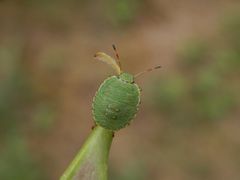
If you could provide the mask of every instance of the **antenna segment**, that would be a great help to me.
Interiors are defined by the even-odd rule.
[[[115,50],[115,54],[117,61],[118,66],[119,64],[120,70],[121,68],[120,58],[116,47],[113,43],[112,45],[114,52]]]
[[[139,76],[148,72],[150,72],[157,69],[161,68],[161,66],[155,66],[157,67],[150,68],[146,70],[136,74],[137,75],[134,75],[135,78]]]

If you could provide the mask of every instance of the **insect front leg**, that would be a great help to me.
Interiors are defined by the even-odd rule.
[[[95,121],[94,123],[91,127],[92,130],[94,130],[94,129],[97,125]]]

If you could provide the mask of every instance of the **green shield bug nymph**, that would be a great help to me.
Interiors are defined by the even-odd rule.
[[[111,57],[104,53],[100,52],[96,53],[94,57],[112,66],[116,70],[117,74],[106,79],[100,86],[93,100],[92,108],[93,116],[95,123],[100,126],[110,130],[115,131],[125,127],[126,125],[130,124],[130,122],[134,117],[137,113],[140,102],[140,89],[138,85],[134,82],[134,78],[144,73],[152,70],[160,68],[160,66],[155,67],[142,72],[134,76],[128,73],[122,72],[118,54],[114,45],[113,44],[113,49],[115,50],[117,61]]]

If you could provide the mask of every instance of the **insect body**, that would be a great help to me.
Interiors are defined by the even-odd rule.
[[[140,103],[140,89],[137,84],[134,83],[134,76],[128,73],[122,72],[117,51],[116,54],[118,61],[118,63],[112,58],[104,53],[98,52],[95,56],[96,58],[105,62],[112,66],[117,72],[117,76],[112,76],[106,79],[100,86],[93,100],[92,110],[94,119],[97,125],[99,125],[107,129],[114,131],[118,130],[124,127],[129,124],[136,114]],[[115,45],[113,47],[116,52]],[[152,70],[151,68],[146,71]],[[154,69],[161,67],[159,66]],[[139,73],[139,75],[143,73]]]
[[[105,80],[101,85],[95,96],[93,103],[93,112],[94,118],[96,123],[103,127],[107,129],[113,130],[117,130],[122,128],[129,124],[137,112],[140,101],[140,90],[137,84],[133,83],[133,76],[127,73],[123,73],[118,76],[113,76]]]

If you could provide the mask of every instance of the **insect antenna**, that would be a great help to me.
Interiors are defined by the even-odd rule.
[[[113,50],[115,51],[115,55],[117,60],[117,63],[119,66],[121,70],[121,67],[120,58],[116,47],[115,44],[112,44]]]
[[[155,66],[157,67],[150,68],[146,70],[136,74],[137,75],[134,75],[135,78],[145,73],[150,72],[157,69],[161,68],[161,66]]]
[[[94,56],[95,58],[108,64],[116,71],[119,76],[121,74],[121,70],[119,66],[116,62],[117,61],[110,56],[102,52],[97,52]]]

